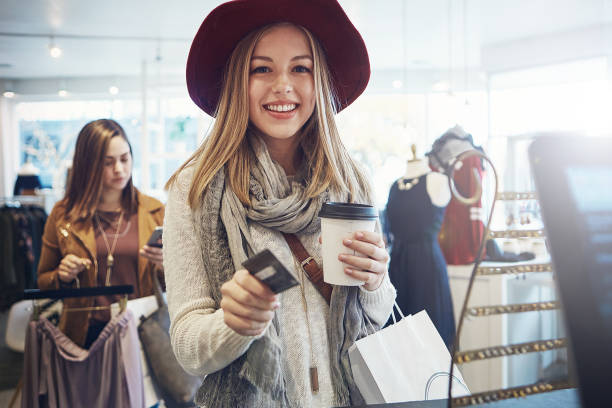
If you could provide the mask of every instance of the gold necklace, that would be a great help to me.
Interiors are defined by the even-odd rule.
[[[95,213],[96,220],[101,233],[108,252],[107,259],[107,266],[105,286],[110,286],[110,280],[114,263],[114,259],[113,255],[116,245],[118,238],[123,216],[123,212],[121,210],[119,217],[115,236],[113,241],[112,248],[109,245],[107,237],[105,232],[101,225],[101,223],[98,215]]]

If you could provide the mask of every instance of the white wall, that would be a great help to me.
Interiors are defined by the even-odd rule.
[[[14,111],[15,102],[0,95],[0,196],[4,197],[8,197],[12,196],[14,183],[16,177],[19,155],[18,131]]]

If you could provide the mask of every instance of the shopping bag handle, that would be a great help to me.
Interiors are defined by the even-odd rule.
[[[394,301],[394,305],[393,309],[391,313],[391,316],[393,320],[393,324],[397,324],[397,320],[395,314],[396,309],[398,313],[401,318],[400,320],[405,318],[405,315],[404,315],[396,301]],[[368,313],[363,313],[366,322],[369,327],[370,328],[372,333],[375,333],[376,331],[367,314]]]
[[[450,377],[451,375],[449,372],[436,372],[429,378],[427,382],[425,391],[424,400],[429,400],[429,393],[433,382],[436,378],[441,377]],[[464,388],[468,395],[471,393],[466,384],[456,375],[452,375],[453,380],[454,383],[458,383],[462,388]]]
[[[391,314],[393,320],[393,324],[396,324],[397,322],[395,315],[395,310],[397,310],[397,311],[401,317],[401,319],[400,320],[405,318],[405,317],[399,306],[395,300],[394,302],[394,307]]]
[[[370,329],[372,334],[376,333],[376,331],[368,316],[366,312],[364,310],[363,315],[364,317],[366,322]]]

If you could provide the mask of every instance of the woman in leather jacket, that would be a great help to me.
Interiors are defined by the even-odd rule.
[[[80,132],[76,144],[71,174],[68,181],[65,197],[55,205],[46,223],[43,235],[43,245],[38,270],[38,286],[42,289],[77,288],[110,285],[134,285],[134,292],[129,298],[143,297],[153,294],[153,273],[157,273],[163,281],[162,250],[145,244],[155,228],[163,223],[164,207],[158,200],[140,193],[132,183],[132,150],[123,128],[115,120],[101,119],[87,123]],[[119,299],[117,295],[65,299],[59,328],[78,345],[87,348],[93,343],[110,318],[110,310],[80,311],[67,312],[66,309],[98,306],[107,306]]]

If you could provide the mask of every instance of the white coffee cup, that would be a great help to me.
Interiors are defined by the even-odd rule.
[[[320,212],[322,236],[322,249],[324,281],[333,285],[358,286],[365,283],[347,275],[344,269],[350,265],[340,262],[337,256],[344,254],[364,256],[350,249],[343,245],[343,239],[354,239],[354,233],[358,231],[374,231],[378,215],[376,210],[373,206],[359,204],[330,202],[324,203]]]

